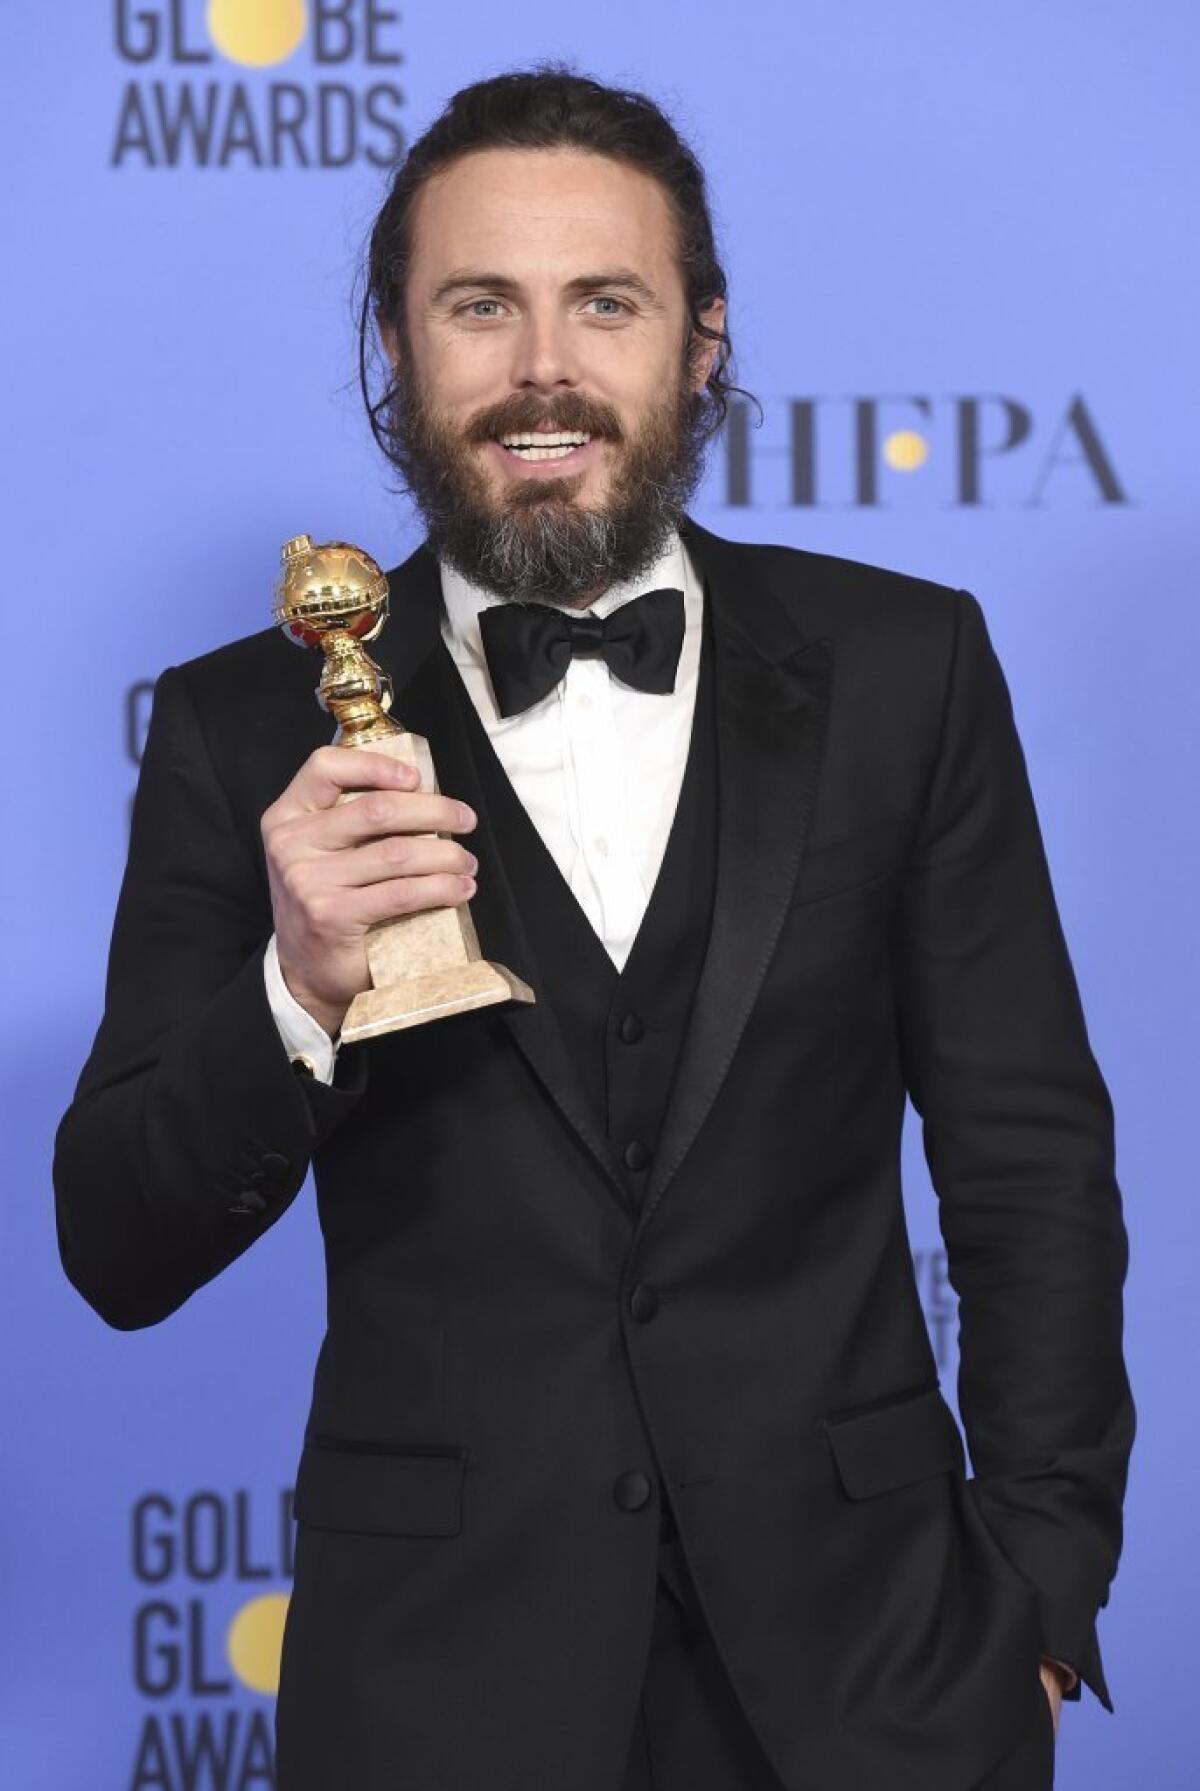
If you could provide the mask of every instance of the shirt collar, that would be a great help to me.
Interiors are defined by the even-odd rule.
[[[445,611],[455,658],[465,654],[480,664],[485,664],[479,621],[480,612],[486,607],[507,601],[485,587],[472,583],[444,560],[439,562]],[[623,604],[649,591],[666,587],[687,591],[683,545],[677,531],[673,530],[660,556],[640,578],[611,584],[587,610],[567,613],[592,614],[605,618]]]

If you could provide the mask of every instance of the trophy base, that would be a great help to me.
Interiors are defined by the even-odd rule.
[[[477,958],[367,990],[355,997],[343,1021],[340,1036],[341,1042],[355,1042],[464,1012],[507,1001],[533,1002],[536,998],[529,986],[505,967]]]
[[[372,986],[353,998],[340,1031],[341,1042],[354,1043],[488,1006],[511,1001],[535,1003],[534,991],[506,967],[483,958],[467,902],[403,914],[368,929],[366,951]],[[391,731],[361,741],[366,746],[419,768],[423,792],[439,790],[427,739],[392,726]],[[342,792],[337,801],[358,800],[359,792]]]

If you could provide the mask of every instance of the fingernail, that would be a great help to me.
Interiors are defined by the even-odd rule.
[[[462,874],[459,878],[460,885],[468,896],[472,895],[475,891],[476,885],[476,881],[474,877]]]
[[[467,854],[467,861],[469,865],[471,874],[474,874],[478,868],[478,859],[472,854]]]
[[[466,826],[472,825],[475,821],[476,817],[472,809],[464,803],[458,803],[458,817],[461,823]]]

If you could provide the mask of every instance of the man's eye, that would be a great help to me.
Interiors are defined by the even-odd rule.
[[[493,299],[480,299],[469,301],[465,309],[468,314],[479,315],[477,307],[486,306],[498,307],[500,302]],[[495,315],[497,311],[493,310],[489,315]]]
[[[615,307],[615,310],[609,310],[600,314],[607,316],[615,316],[629,309],[624,301],[609,295],[595,295],[586,302],[590,304],[597,304]]]

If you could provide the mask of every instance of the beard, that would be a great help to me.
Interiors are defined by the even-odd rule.
[[[419,391],[396,375],[386,418],[393,458],[426,524],[431,549],[467,579],[508,600],[578,608],[610,585],[640,578],[661,554],[702,474],[706,441],[699,403],[681,366],[674,389],[649,410],[634,431],[626,431],[612,407],[570,391],[548,400],[524,392],[476,413],[465,427],[455,427],[427,407]],[[610,444],[615,463],[606,495],[594,509],[578,500],[587,473],[515,479],[496,497],[474,457],[474,444],[540,429],[579,431]]]

